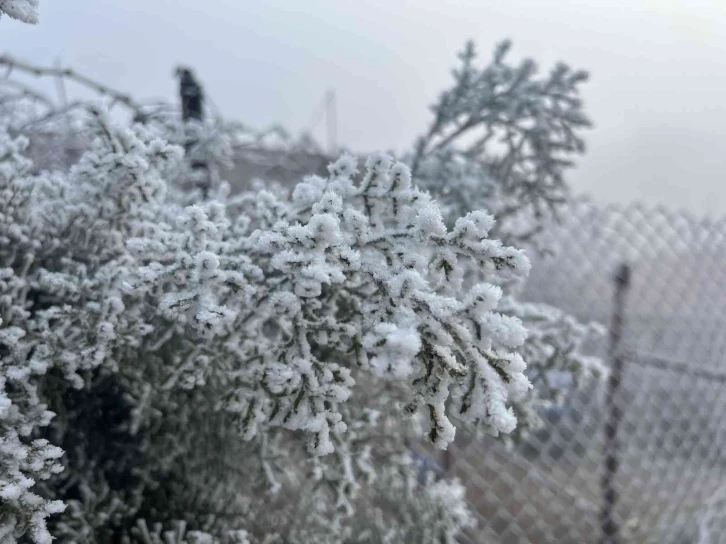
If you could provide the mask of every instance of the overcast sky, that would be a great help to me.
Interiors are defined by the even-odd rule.
[[[258,127],[279,123],[296,132],[307,127],[327,88],[336,89],[339,144],[358,150],[404,150],[429,122],[428,106],[450,80],[449,68],[466,38],[474,38],[484,59],[498,40],[509,36],[514,42],[514,56],[532,56],[546,69],[558,59],[591,72],[592,78],[583,89],[588,111],[596,126],[587,136],[589,151],[570,178],[575,190],[607,202],[640,200],[712,215],[726,215],[726,0],[501,0],[444,2],[440,0],[383,1],[303,0],[274,1],[240,0],[41,0],[41,24],[33,28],[7,19],[0,20],[0,50],[42,64],[62,63],[137,97],[176,99],[172,68],[181,62],[195,68],[217,108],[226,115]],[[314,132],[324,142],[323,123]]]

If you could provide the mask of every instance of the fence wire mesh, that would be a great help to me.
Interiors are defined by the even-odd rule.
[[[686,214],[635,206],[602,208],[585,201],[569,206],[560,225],[549,231],[546,246],[557,249],[554,256],[536,257],[524,298],[557,306],[586,322],[593,320],[612,327],[617,269],[627,263],[631,278],[623,293],[623,326],[621,338],[593,342],[591,350],[611,366],[618,357],[622,362],[621,383],[607,403],[608,380],[598,381],[587,390],[570,394],[563,407],[547,414],[547,426],[512,449],[496,439],[459,439],[443,461],[451,474],[459,477],[467,488],[470,503],[480,523],[466,538],[466,542],[539,543],[639,542],[712,544],[726,541],[726,397],[723,393],[726,369],[726,221],[699,220]],[[603,483],[608,464],[613,473],[612,528],[603,532],[603,509],[607,507]],[[615,410],[621,415],[614,442],[608,442],[607,431]]]

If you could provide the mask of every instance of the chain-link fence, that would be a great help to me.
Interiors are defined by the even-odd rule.
[[[597,321],[610,328],[610,336],[591,346],[610,366],[611,376],[569,397],[562,408],[547,414],[548,425],[512,450],[496,439],[458,440],[442,462],[467,486],[469,500],[479,519],[479,527],[468,536],[469,542],[544,543],[636,542],[709,544],[726,541],[726,395],[722,395],[726,380],[726,221],[699,220],[684,214],[636,206],[603,208],[581,201],[568,208],[560,225],[549,232],[546,246],[556,248],[556,255],[536,258],[525,297],[562,308],[584,321]],[[623,274],[623,264],[630,270],[627,279]]]

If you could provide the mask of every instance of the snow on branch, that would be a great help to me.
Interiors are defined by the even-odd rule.
[[[0,55],[0,65],[6,68],[5,78],[7,79],[14,70],[38,77],[53,77],[65,79],[74,82],[111,99],[113,103],[118,103],[128,108],[135,113],[142,113],[142,107],[138,104],[128,95],[115,90],[81,74],[70,68],[50,67],[37,66],[27,62],[16,59],[9,55]],[[0,13],[2,10],[2,6],[0,6]]]
[[[0,17],[4,14],[12,18],[28,24],[38,24],[38,12],[39,0],[0,0]]]
[[[482,68],[476,66],[477,55],[473,43],[469,42],[459,56],[459,64],[453,72],[454,84],[442,93],[432,108],[434,118],[427,132],[418,139],[410,160],[414,173],[423,185],[441,196],[442,204],[453,219],[464,209],[486,208],[499,219],[494,234],[508,243],[531,245],[533,239],[546,225],[546,221],[569,196],[564,174],[573,164],[573,157],[584,152],[585,144],[580,132],[590,126],[580,95],[580,87],[588,78],[587,72],[572,69],[564,63],[557,63],[547,74],[539,75],[536,62],[529,58],[515,64],[507,61],[512,42],[503,41],[496,47],[491,61]]]

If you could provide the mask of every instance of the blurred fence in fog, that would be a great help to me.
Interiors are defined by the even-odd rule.
[[[726,221],[699,220],[686,214],[636,206],[601,206],[579,201],[569,207],[559,225],[547,233],[546,246],[555,247],[557,255],[533,258],[533,267],[524,298],[557,306],[583,320],[612,324],[617,269],[627,263],[631,277],[624,293],[622,336],[614,346],[604,339],[591,348],[609,364],[620,356],[622,363],[622,379],[609,406],[606,402],[607,379],[584,391],[571,394],[562,408],[547,414],[547,426],[510,452],[498,439],[457,440],[446,462],[467,487],[471,503],[479,518],[479,528],[469,536],[471,542],[552,543],[641,542],[671,544],[726,542],[726,348]],[[604,475],[608,455],[618,460],[613,482],[616,494],[612,514],[616,532],[608,539],[603,537]],[[615,409],[621,413],[614,446],[606,441],[606,424]]]

